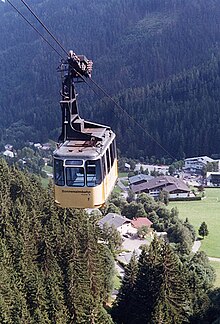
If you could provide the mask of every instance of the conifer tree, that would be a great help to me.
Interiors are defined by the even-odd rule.
[[[2,190],[0,194],[1,213],[0,218],[0,275],[1,279],[0,294],[1,323],[12,323],[84,323],[111,324],[112,320],[103,306],[107,300],[112,288],[112,279],[114,267],[113,259],[110,251],[106,246],[99,242],[100,234],[93,219],[82,211],[63,209],[56,207],[53,200],[51,189],[47,191],[42,188],[37,178],[21,172],[12,167],[10,170],[5,163],[0,160],[0,186]]]
[[[129,323],[133,324],[148,323],[182,323],[188,320],[190,313],[189,293],[184,274],[182,265],[178,257],[167,243],[154,238],[149,248],[145,247],[142,251],[139,259],[137,276],[130,299],[129,308],[127,308],[126,319],[120,317],[120,299],[115,301],[117,306],[118,304],[117,315],[119,319],[118,323]],[[121,290],[125,289],[123,284]],[[123,307],[122,309],[122,314],[124,314]]]
[[[134,252],[128,265],[126,266],[124,275],[121,288],[120,289],[117,298],[116,302],[113,306],[112,313],[113,319],[118,323],[126,323],[124,324],[130,323],[130,314],[129,310],[132,302],[134,291],[134,287],[135,287],[138,269],[137,257]]]

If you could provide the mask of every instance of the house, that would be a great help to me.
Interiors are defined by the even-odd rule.
[[[7,150],[3,152],[3,155],[6,157],[14,158],[15,155],[14,154],[11,150]]]
[[[207,156],[200,156],[202,157],[198,157],[186,158],[184,161],[184,170],[187,172],[199,174],[201,174],[203,169],[208,163],[211,163],[216,162],[218,165],[218,169],[219,167],[219,161],[217,160],[215,160]]]
[[[206,185],[209,187],[220,187],[220,172],[207,172],[206,181]]]
[[[162,190],[163,190],[169,193],[169,197],[172,198],[179,198],[194,197],[194,194],[190,192],[190,190],[188,186],[181,179],[170,176],[159,176],[145,183],[144,183],[137,185],[132,185],[131,188],[133,192],[138,193],[144,192],[149,194],[150,195],[155,198],[157,198]]]
[[[101,219],[98,223],[101,229],[102,229],[104,224],[108,224],[109,226],[113,226],[112,225],[118,230],[121,235],[123,235],[127,233],[131,230],[132,230],[131,220],[125,217],[115,213],[109,213]]]
[[[133,227],[137,229],[143,226],[146,226],[150,228],[153,223],[146,217],[137,217],[139,218],[135,218],[131,220],[131,223]]]
[[[38,149],[42,147],[43,146],[39,143],[34,143],[34,147]]]
[[[41,148],[42,150],[47,151],[52,149],[52,144],[50,143],[44,143]]]
[[[149,175],[143,174],[139,174],[134,176],[133,176],[129,178],[129,183],[130,187],[132,185],[136,185],[147,182],[155,177]]]
[[[139,163],[137,164],[136,165],[134,171],[138,171],[138,173],[141,169],[141,167],[144,171],[147,170],[150,172],[154,172],[154,171],[164,175],[168,173],[169,171],[169,166],[165,165],[160,165],[144,164]]]
[[[4,146],[6,151],[12,151],[13,150],[13,146],[11,144],[7,144]]]

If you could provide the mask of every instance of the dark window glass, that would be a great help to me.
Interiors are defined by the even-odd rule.
[[[66,160],[65,163],[65,165],[83,165],[83,160]]]
[[[103,155],[102,158],[102,163],[103,177],[104,178],[106,174],[106,166],[105,155]]]
[[[106,154],[107,165],[107,169],[108,173],[109,173],[111,166],[110,158],[109,149],[107,149]]]
[[[113,141],[110,146],[110,153],[111,161],[111,165],[112,167],[114,162],[115,156],[114,148]]]
[[[84,168],[80,167],[67,167],[66,170],[66,180],[67,186],[76,187],[83,187],[85,184]]]
[[[60,186],[64,186],[64,175],[63,160],[54,159],[54,180],[55,184]]]
[[[114,154],[116,160],[117,157],[117,152],[116,145],[116,141],[114,138],[113,144],[114,150]]]
[[[100,160],[91,160],[87,161],[86,162],[86,185],[89,187],[93,187],[101,183],[102,179],[101,174],[101,167]]]

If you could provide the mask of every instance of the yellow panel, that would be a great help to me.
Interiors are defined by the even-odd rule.
[[[98,208],[102,206],[105,202],[113,189],[117,178],[117,161],[115,161],[109,173],[101,184],[95,187],[68,187],[54,185],[55,197],[55,201],[60,207],[67,208]]]

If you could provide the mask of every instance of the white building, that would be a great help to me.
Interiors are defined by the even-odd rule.
[[[209,163],[217,162],[219,167],[219,160],[215,160],[207,156],[203,156],[199,157],[194,157],[185,159],[184,170],[189,172],[192,173],[201,173],[204,167]]]
[[[206,183],[207,186],[212,187],[220,187],[220,172],[207,172]]]
[[[101,219],[98,224],[101,228],[105,225],[103,224],[108,224],[109,226],[113,226],[119,231],[121,235],[123,235],[131,232],[132,230],[131,220],[125,217],[115,213],[109,213]]]
[[[12,151],[8,150],[7,150],[3,152],[3,155],[7,157],[14,158],[14,153]]]

